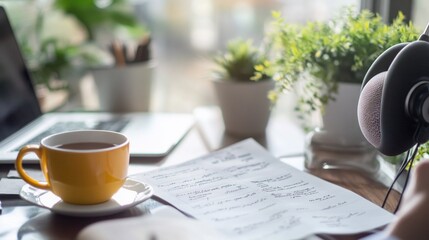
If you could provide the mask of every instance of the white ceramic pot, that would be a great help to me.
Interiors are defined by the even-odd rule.
[[[335,145],[355,147],[368,145],[360,129],[357,118],[357,106],[360,94],[361,84],[353,83],[339,83],[338,88],[338,93],[336,96],[334,101],[330,101],[327,105],[323,117],[323,128],[326,134],[324,139],[325,143]]]
[[[218,79],[213,81],[214,86],[218,101],[223,117],[225,127],[225,131],[229,134],[241,137],[248,137],[259,136],[265,134],[265,130],[269,120],[271,103],[267,97],[269,91],[274,88],[274,81],[270,80],[266,80],[254,82],[248,81],[242,82]]]
[[[146,112],[150,110],[151,93],[153,74],[156,66],[154,62],[148,62],[146,63],[140,63],[132,64],[121,67],[116,67],[99,69],[95,69],[92,71],[95,83],[98,91],[99,103],[101,111],[116,112]]]
[[[368,174],[376,174],[379,168],[379,164],[376,158],[377,152],[366,140],[360,130],[357,118],[357,106],[360,93],[361,84],[345,83],[339,83],[338,93],[335,100],[329,102],[325,109],[323,117],[323,129],[317,129],[307,135],[305,157],[305,167],[311,169],[321,169],[340,168],[360,170]]]

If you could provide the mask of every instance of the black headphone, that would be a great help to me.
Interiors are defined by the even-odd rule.
[[[373,63],[366,74],[363,81],[358,106],[358,119],[361,130],[366,139],[383,154],[391,156],[400,154],[408,150],[417,144],[422,144],[429,140],[429,24],[425,31],[418,40],[410,43],[403,43],[395,45],[391,47],[380,55]]]

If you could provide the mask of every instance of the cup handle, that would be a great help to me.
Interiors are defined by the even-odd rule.
[[[29,184],[37,188],[46,190],[50,190],[51,188],[49,182],[44,183],[36,180],[27,174],[24,169],[22,163],[24,156],[32,152],[36,154],[41,161],[40,162],[40,166],[41,164],[42,171],[46,173],[46,169],[45,162],[41,160],[41,150],[40,146],[36,145],[27,145],[20,149],[15,163],[15,167],[17,171],[23,180]]]

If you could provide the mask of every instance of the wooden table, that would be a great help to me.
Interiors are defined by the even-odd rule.
[[[18,197],[0,197],[3,207],[3,211],[0,216],[0,239],[74,239],[79,231],[89,224],[103,220],[145,215],[162,204],[158,201],[151,199],[135,207],[118,214],[106,217],[88,218],[82,218],[70,217],[53,214],[48,210],[29,205]],[[129,170],[130,175],[180,163],[204,155],[211,151],[241,140],[240,138],[235,138],[223,133],[222,126],[215,111],[205,111],[208,109],[199,109],[196,113],[197,123],[180,143],[168,156],[161,158],[152,158],[132,159]],[[299,169],[303,169],[303,159],[304,133],[285,118],[276,116],[271,119],[266,135],[255,140],[261,143],[275,156]],[[386,192],[385,186],[372,177],[358,171],[340,169],[324,170],[320,169],[308,171],[312,174],[353,191],[378,205],[382,202]],[[395,192],[390,198],[386,208],[390,211],[394,209],[399,195]],[[4,177],[10,169],[13,169],[13,165],[0,165],[0,177]],[[365,234],[360,235],[340,236],[329,236],[330,239],[357,239]],[[326,236],[320,235],[321,238],[329,238]],[[38,166],[29,166],[35,168]]]

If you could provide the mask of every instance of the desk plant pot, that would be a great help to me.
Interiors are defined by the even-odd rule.
[[[103,68],[95,69],[92,72],[97,89],[100,109],[101,111],[118,112],[146,112],[150,111],[151,96],[151,92],[154,70],[156,66],[154,62],[150,61],[149,62],[139,63],[135,63],[120,67]]]
[[[268,98],[268,92],[274,88],[274,81],[264,75],[260,75],[260,81],[252,80],[255,76],[255,67],[261,65],[265,60],[265,54],[260,50],[254,47],[251,40],[243,40],[239,39],[228,42],[226,51],[217,55],[214,60],[218,68],[215,72],[216,76],[214,78],[213,83],[217,98],[222,114],[226,133],[240,137],[251,137],[263,135],[269,119],[270,113],[270,102]]]
[[[274,88],[274,81],[268,80],[255,82],[249,81],[234,81],[221,79],[213,80],[214,89],[216,93],[219,105],[222,113],[225,130],[228,134],[240,137],[253,137],[265,134],[265,130],[269,120],[271,103],[267,97],[269,91]]]
[[[360,94],[361,83],[348,83],[338,82],[338,92],[335,96],[335,100],[331,101],[326,105],[322,116],[323,124],[323,129],[326,133],[324,141],[327,144],[336,145],[361,147],[368,146],[368,143],[364,137],[360,129],[357,117],[357,106]]]
[[[338,82],[338,91],[334,100],[326,104],[324,113],[322,117],[323,123],[323,127],[315,129],[308,134],[306,145],[305,160],[305,166],[310,169],[315,168],[352,168],[362,170],[366,172],[374,173],[378,171],[379,165],[376,158],[377,152],[365,139],[360,129],[357,118],[357,107],[361,85],[357,83],[348,83]]]

